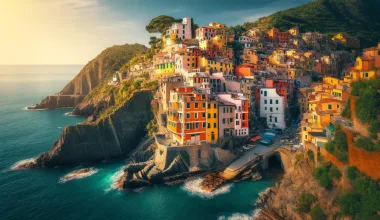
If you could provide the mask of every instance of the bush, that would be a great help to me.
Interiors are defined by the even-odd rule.
[[[372,139],[366,138],[360,138],[356,141],[355,146],[356,146],[365,150],[369,151],[373,151],[377,150],[375,144],[370,140]]]
[[[352,181],[356,179],[358,175],[358,171],[356,167],[354,166],[350,166],[352,167],[348,167],[346,173],[348,178]]]
[[[136,89],[140,89],[141,87],[141,81],[139,80],[137,81],[135,81],[134,84],[134,88]]]
[[[341,178],[341,174],[339,170],[336,167],[330,163],[326,163],[320,166],[315,169],[313,175],[314,177],[323,188],[327,189],[331,189],[332,185],[332,179],[337,178],[335,179],[339,179]]]
[[[334,137],[334,145],[336,148],[338,150],[342,152],[347,152],[348,150],[348,145],[347,136],[344,131],[340,130],[337,130]]]
[[[380,96],[379,92],[373,89],[369,88],[368,88],[366,89],[365,89],[362,95],[357,100],[355,104],[355,107],[356,113],[361,122],[366,123],[368,123],[372,121],[377,119],[377,115],[379,114],[380,100]]]
[[[313,195],[312,194],[303,192],[299,197],[297,203],[297,211],[303,213],[309,213],[312,205],[316,200],[317,202],[317,198]]]
[[[313,151],[309,149],[307,152],[308,158],[310,161],[314,162],[314,152]]]
[[[327,218],[327,217],[323,211],[320,207],[321,206],[317,205],[315,206],[311,209],[311,213],[310,214],[312,218],[312,220],[326,220]]]

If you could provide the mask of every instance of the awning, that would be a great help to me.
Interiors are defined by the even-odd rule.
[[[253,137],[249,140],[253,141],[257,141],[257,140],[261,139],[261,136],[257,136]]]

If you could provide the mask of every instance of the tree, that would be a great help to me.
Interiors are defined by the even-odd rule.
[[[348,167],[346,172],[347,176],[351,181],[355,180],[358,175],[358,171],[356,167],[354,166],[350,166],[352,167]]]
[[[363,93],[363,95],[356,101],[355,106],[356,113],[359,119],[364,123],[368,123],[372,121],[372,120],[376,120],[380,112],[379,110],[380,104],[380,93],[377,91],[373,89],[367,88]]]
[[[157,45],[158,39],[156,36],[151,36],[150,39],[149,44],[151,47],[155,47],[156,43]]]
[[[168,28],[171,24],[176,22],[180,22],[180,20],[176,20],[176,19],[170,16],[165,15],[161,15],[152,19],[148,25],[146,26],[146,30],[150,33],[161,33],[161,34],[165,33]]]
[[[311,205],[318,199],[315,196],[310,193],[303,192],[299,197],[297,203],[297,211],[303,213],[309,213],[310,211]]]
[[[310,214],[312,218],[312,220],[326,220],[327,218],[327,217],[323,211],[320,207],[321,206],[317,205],[315,206],[311,209],[311,213]]]

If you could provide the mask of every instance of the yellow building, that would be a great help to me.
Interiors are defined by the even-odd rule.
[[[205,57],[198,56],[198,64],[201,69],[204,69],[204,71],[212,73],[218,72],[222,72],[230,74],[233,73],[233,67],[232,63],[229,59],[219,60],[208,59]]]
[[[165,75],[175,73],[175,63],[173,62],[165,62],[167,63],[157,64],[156,64],[154,72],[155,72],[155,74],[161,75]]]
[[[209,101],[208,100],[207,105],[206,116],[207,114],[206,123],[206,138],[207,142],[211,143],[215,143],[218,139],[218,102],[216,101]]]
[[[326,84],[330,85],[335,86],[339,84],[343,83],[343,81],[333,77],[324,77],[323,79],[323,83]]]

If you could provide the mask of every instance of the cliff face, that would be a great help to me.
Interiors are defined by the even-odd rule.
[[[278,219],[272,216],[280,216],[284,219],[291,219],[298,220],[311,219],[310,215],[303,214],[296,211],[298,197],[304,192],[310,193],[314,195],[318,198],[318,203],[327,216],[333,216],[338,210],[334,206],[334,202],[337,198],[342,190],[341,185],[345,184],[336,184],[334,190],[326,190],[322,187],[319,184],[312,175],[313,171],[311,167],[306,160],[302,159],[291,168],[287,170],[282,180],[273,187],[270,190],[265,199],[263,211],[258,220]],[[345,181],[343,177],[341,181]]]
[[[143,53],[147,49],[144,45],[136,44],[127,44],[123,45],[116,45],[106,49],[95,58],[85,65],[76,77],[72,80],[57,94],[46,98],[39,104],[29,109],[37,109],[69,107],[74,107],[83,100],[83,98],[87,95],[104,80],[111,77],[111,74],[118,70],[138,53]],[[63,98],[66,101],[60,102],[56,101]]]
[[[131,99],[123,106],[108,117],[96,121],[98,122],[81,124],[66,127],[61,135],[53,147],[51,151],[43,154],[32,163],[24,164],[22,168],[45,167],[51,167],[82,163],[96,162],[102,160],[124,156],[131,152],[139,143],[146,134],[146,126],[153,117],[153,113],[151,112],[150,103],[153,98],[152,92],[147,91],[135,93]]]

